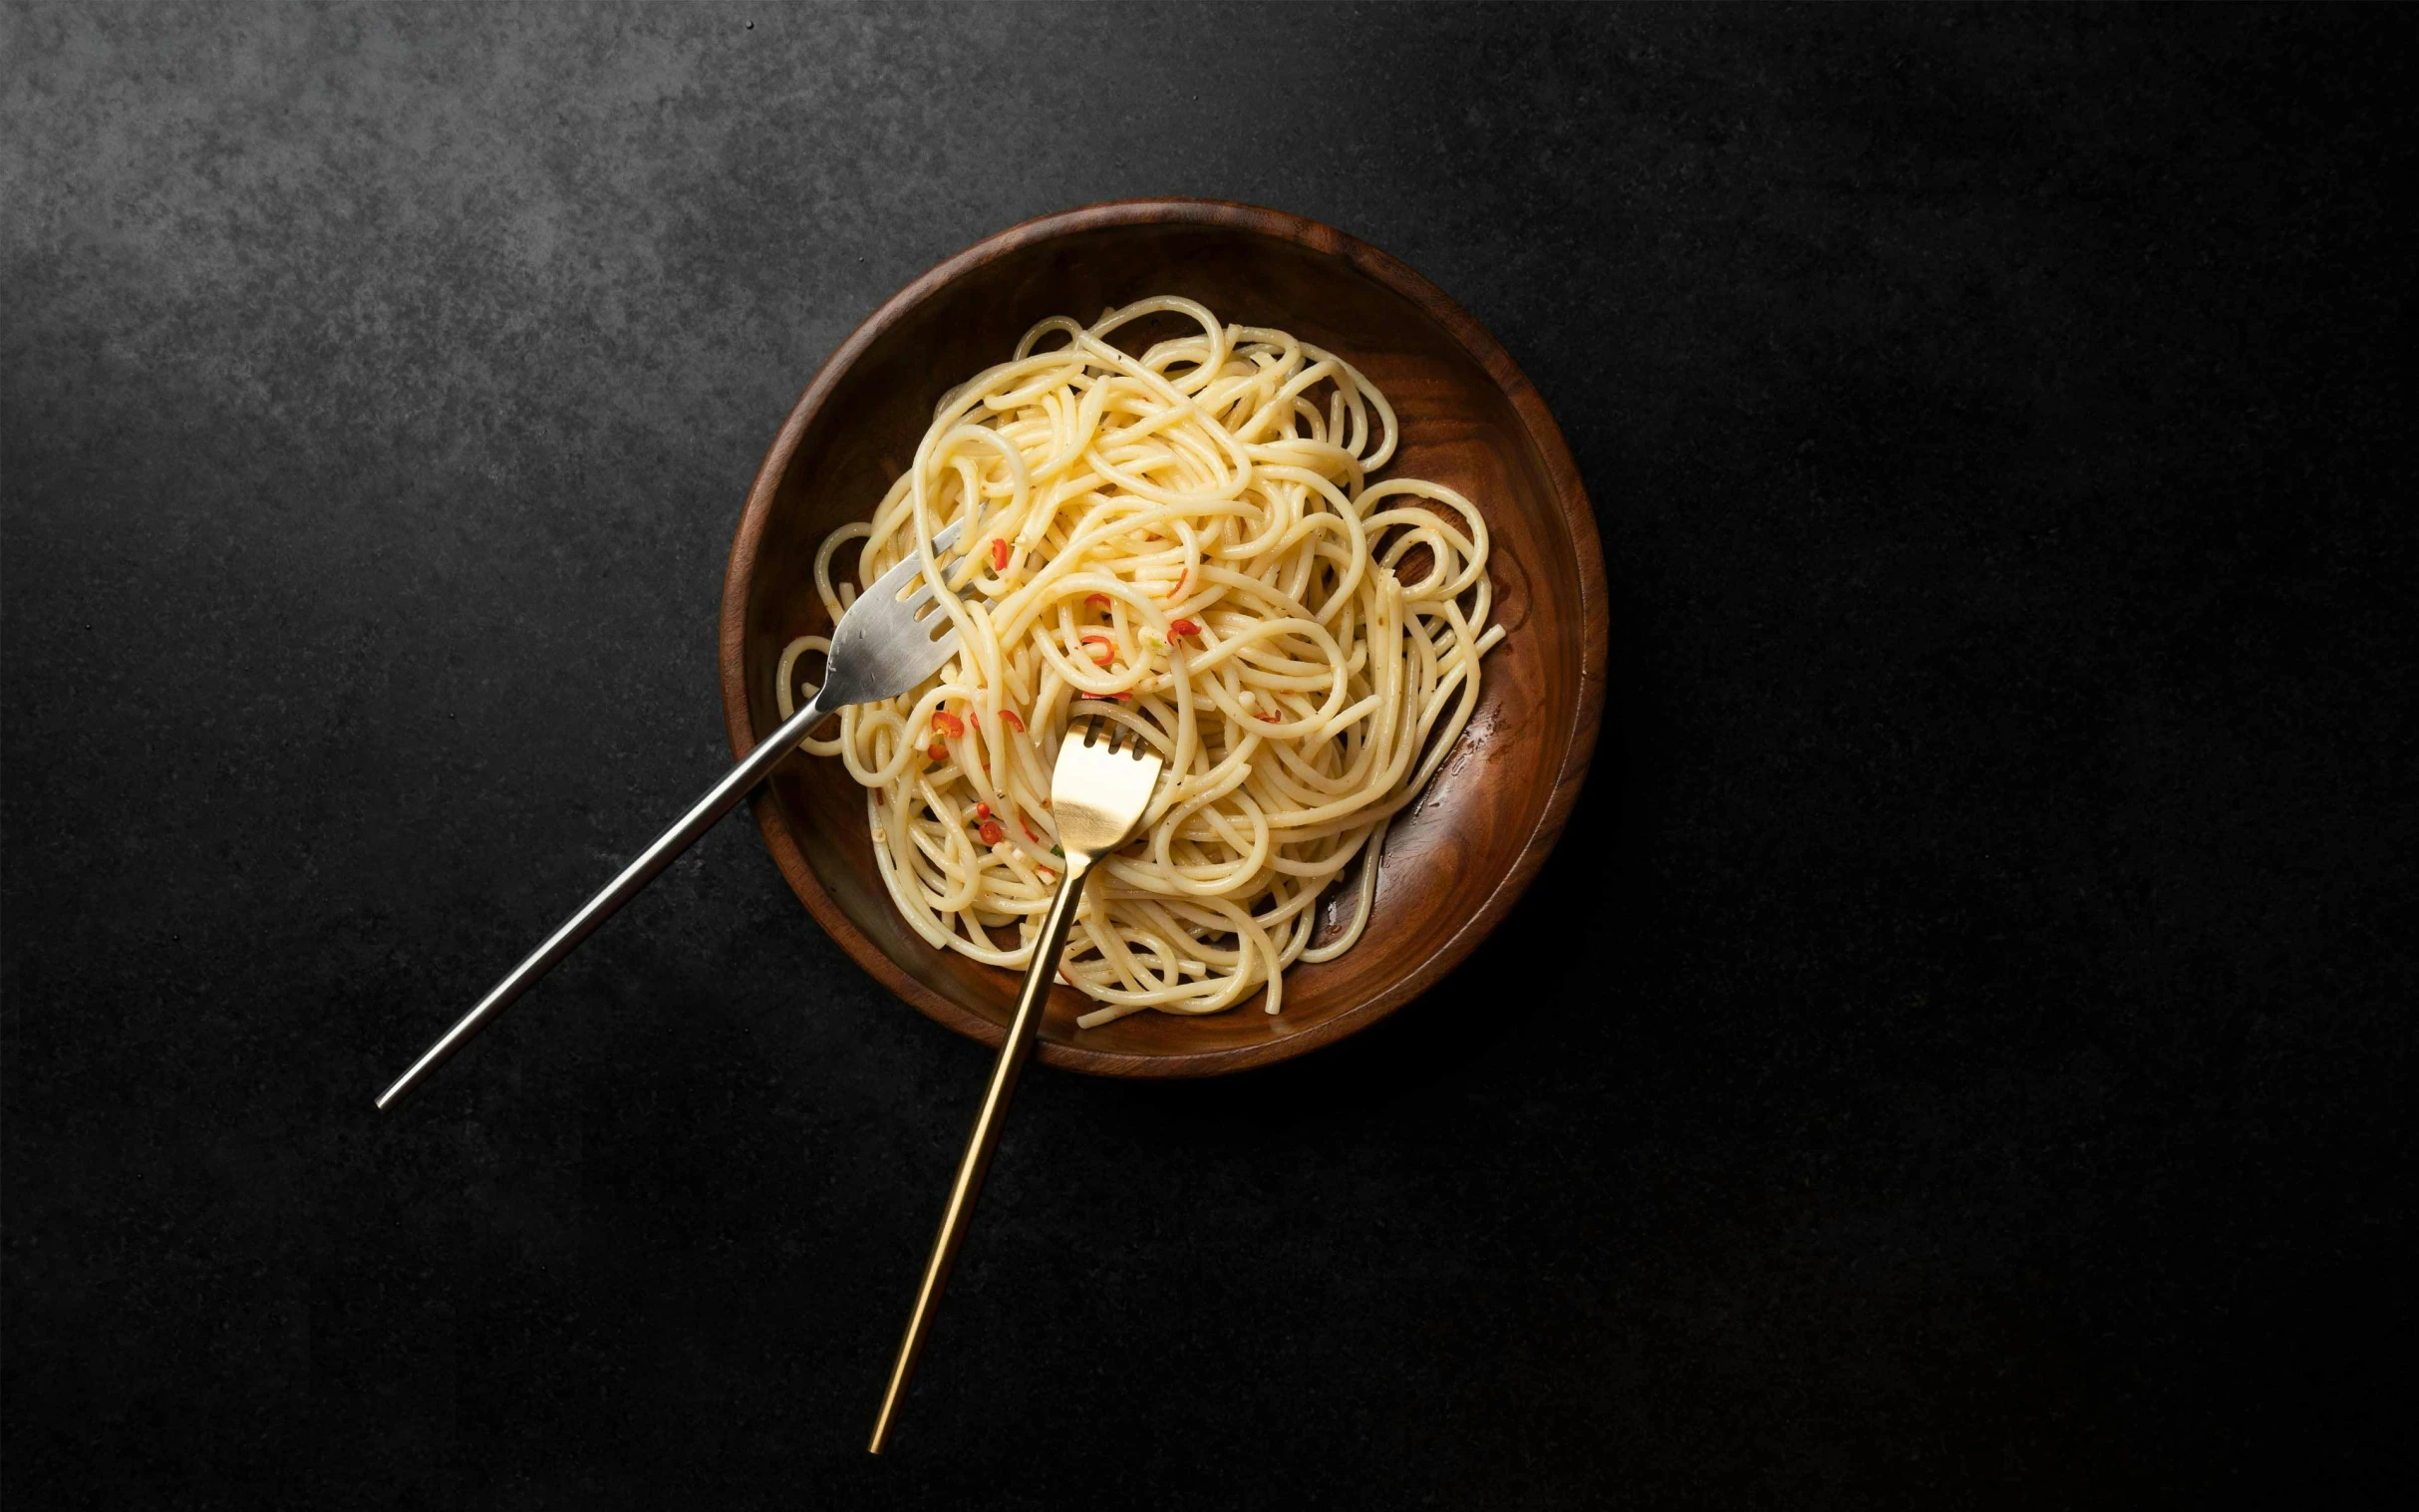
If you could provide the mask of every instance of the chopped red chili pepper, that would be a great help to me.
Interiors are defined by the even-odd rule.
[[[1176,600],[1181,598],[1184,585],[1189,576],[1189,567],[1180,571],[1179,576],[1171,586],[1167,596],[1171,600]]]
[[[1004,572],[1009,561],[1010,549],[1004,538],[994,538],[990,543],[990,553],[992,565],[995,572]]]
[[[1027,728],[1021,717],[1012,710],[1003,710],[999,716],[1000,723],[1021,733],[1025,732]]]
[[[978,820],[987,819],[993,814],[990,805],[986,802],[979,802],[975,809],[975,815]]]
[[[1118,693],[1098,694],[1084,693],[1079,696],[1083,699],[1097,701],[1107,701],[1126,702],[1130,701],[1130,695],[1122,692]]]
[[[943,735],[954,739],[963,737],[966,732],[965,724],[958,716],[944,710],[935,712],[932,718],[934,728]]]
[[[1189,618],[1180,618],[1171,622],[1170,629],[1171,635],[1179,637],[1196,636],[1201,633],[1201,626]]]
[[[1026,821],[1021,813],[1019,819],[1020,827],[1029,839],[1038,843],[1041,838]]]
[[[1114,640],[1105,634],[1093,633],[1080,635],[1079,639],[1084,645],[1097,647],[1092,659],[1096,665],[1105,666],[1110,665],[1114,658]]]
[[[995,845],[1004,841],[1004,831],[996,820],[985,820],[978,829],[978,835],[986,845]]]
[[[1274,713],[1260,712],[1253,717],[1258,720],[1271,723],[1283,723],[1282,717]]]
[[[1084,601],[1087,606],[1096,606],[1104,612],[1109,611],[1113,605],[1109,596],[1103,593],[1094,593],[1086,596]]]
[[[949,758],[949,753],[944,745],[937,741],[926,749],[929,758],[935,762],[946,762]]]

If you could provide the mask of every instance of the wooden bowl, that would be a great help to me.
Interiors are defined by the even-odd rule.
[[[791,638],[829,629],[810,582],[814,550],[829,530],[865,516],[909,460],[945,388],[1002,359],[1035,321],[1059,313],[1087,321],[1105,308],[1165,292],[1196,298],[1229,322],[1283,327],[1354,362],[1395,405],[1402,430],[1399,456],[1379,476],[1416,476],[1452,485],[1478,504],[1492,532],[1491,574],[1505,640],[1486,657],[1480,706],[1424,794],[1392,824],[1383,850],[1372,918],[1362,939],[1339,960],[1290,970],[1281,1015],[1267,1015],[1258,996],[1219,1016],[1135,1015],[1091,1031],[1073,1024],[1089,1000],[1060,985],[1049,1005],[1039,1055],[1053,1065],[1114,1075],[1208,1075],[1276,1061],[1336,1041],[1382,1018],[1448,973],[1511,908],[1559,835],[1589,766],[1604,698],[1608,613],[1601,552],[1586,493],[1554,420],[1509,356],[1468,314],[1407,266],[1326,225],[1272,210],[1216,201],[1156,199],[1100,203],[1005,229],[932,269],[885,302],[828,358],[780,429],[756,474],[730,560],[720,627],[723,692],[733,753],[742,756],[778,725],[772,689],[778,655]],[[786,761],[756,805],[772,858],[817,921],[865,969],[931,1019],[992,1046],[1001,1043],[1020,978],[926,944],[897,916],[874,868],[864,794],[835,759]]]

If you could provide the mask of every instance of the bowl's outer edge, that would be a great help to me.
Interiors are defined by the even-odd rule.
[[[1549,800],[1514,864],[1482,906],[1396,987],[1306,1032],[1260,1045],[1188,1055],[1136,1055],[1096,1051],[1044,1040],[1038,1050],[1045,1063],[1089,1073],[1128,1076],[1198,1076],[1220,1074],[1285,1059],[1337,1041],[1384,1017],[1437,982],[1473,950],[1525,891],[1566,825],[1592,761],[1606,694],[1610,615],[1602,549],[1588,495],[1561,430],[1536,390],[1500,343],[1442,290],[1402,262],[1345,232],[1288,212],[1217,199],[1147,198],[1103,202],[1045,215],[1000,231],[936,265],[883,302],[828,357],[786,417],[759,465],[737,529],[725,585],[718,641],[727,730],[736,760],[756,747],[743,669],[746,600],[760,535],[791,453],[823,401],[861,354],[908,310],[964,272],[1005,253],[1061,235],[1108,226],[1181,222],[1247,230],[1326,252],[1413,302],[1441,324],[1499,385],[1540,451],[1573,541],[1583,601],[1580,704]],[[887,988],[936,1022],[996,1048],[1005,1031],[909,977],[854,926],[819,887],[774,804],[759,793],[753,803],[760,830],[777,867],[821,927]]]

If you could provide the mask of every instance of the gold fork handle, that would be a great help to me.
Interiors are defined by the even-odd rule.
[[[930,1321],[962,1240],[969,1214],[988,1170],[1004,1119],[1006,1105],[1038,1039],[1044,1009],[1093,858],[1071,851],[1065,856],[1066,870],[1038,937],[1015,1016],[1010,1025],[947,1203],[938,1233],[872,1434],[868,1452],[880,1454],[929,1329]]]

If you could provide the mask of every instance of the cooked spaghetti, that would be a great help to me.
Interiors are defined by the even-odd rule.
[[[1051,763],[1069,718],[1092,714],[1139,731],[1166,762],[1137,838],[1098,866],[1071,932],[1060,975],[1102,1007],[1079,1018],[1087,1029],[1139,1011],[1214,1014],[1266,987],[1266,1012],[1280,1012],[1285,966],[1340,956],[1366,928],[1385,828],[1435,770],[1477,704],[1482,656],[1504,633],[1490,624],[1486,523],[1453,489],[1413,479],[1370,480],[1396,452],[1397,420],[1382,394],[1347,362],[1279,330],[1225,325],[1197,302],[1162,296],[1110,311],[1088,327],[1056,317],[1029,330],[1010,359],[947,394],[906,469],[871,515],[824,540],[813,567],[817,592],[835,620],[857,592],[831,570],[841,545],[862,539],[857,582],[920,555],[961,635],[957,657],[910,696],[842,710],[836,739],[804,741],[808,752],[838,756],[865,790],[876,859],[895,906],[925,940],[999,967],[1023,968],[1063,866],[1047,804]],[[1120,327],[1168,314],[1200,327],[1134,355],[1110,343]],[[1360,858],[1349,921],[1316,947],[1320,898]],[[781,655],[777,699],[784,718],[813,687],[793,682],[801,653],[829,650],[824,637],[799,637]],[[961,520],[963,553],[943,563],[932,538]]]

